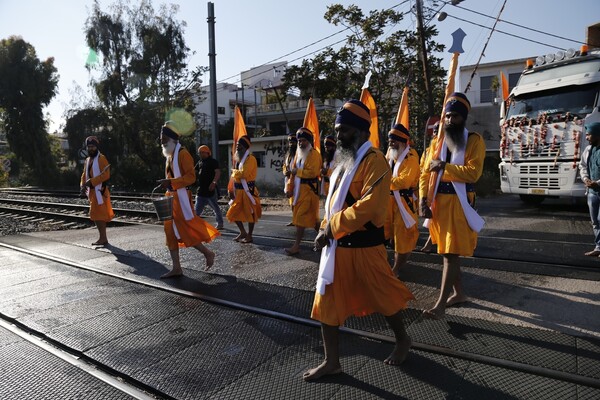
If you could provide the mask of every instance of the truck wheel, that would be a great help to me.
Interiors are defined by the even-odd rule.
[[[529,205],[539,205],[544,201],[545,197],[546,196],[534,195],[530,195],[520,194],[520,200]]]

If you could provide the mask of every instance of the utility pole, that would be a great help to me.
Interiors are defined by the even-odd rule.
[[[428,117],[432,117],[434,114],[433,99],[430,78],[430,72],[429,68],[426,44],[424,33],[423,25],[422,6],[422,0],[416,0],[417,28],[418,34],[420,39],[421,49],[421,58],[423,66],[424,80],[426,90],[427,94],[427,99]],[[427,129],[425,129],[424,138],[423,142],[425,147],[427,137]]]
[[[218,162],[219,156],[219,150],[218,143],[219,139],[218,130],[217,94],[216,85],[216,61],[215,38],[215,28],[214,3],[208,1],[208,15],[207,19],[208,25],[209,47],[209,53],[210,85],[211,116],[212,149],[213,156]]]

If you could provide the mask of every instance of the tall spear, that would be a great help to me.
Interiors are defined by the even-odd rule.
[[[445,114],[444,110],[446,101],[455,90],[455,76],[458,63],[458,58],[459,54],[465,52],[462,48],[462,42],[466,34],[460,28],[452,33],[453,43],[449,50],[453,55],[450,62],[449,74],[442,110],[440,117],[440,123],[438,129],[438,133],[436,147],[432,159],[440,159],[441,155],[442,144],[444,140],[444,120]],[[431,172],[428,188],[427,198],[430,205],[434,198],[440,171]]]

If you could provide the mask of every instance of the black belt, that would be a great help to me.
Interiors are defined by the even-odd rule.
[[[337,240],[337,244],[339,247],[352,248],[361,248],[372,247],[384,244],[386,240],[385,241],[384,227],[374,227],[374,229],[369,229],[361,231],[356,231],[341,238]]]
[[[405,201],[410,210],[414,213],[415,211],[413,207],[413,190],[414,189],[410,188],[409,189],[405,189],[399,190],[398,191],[400,195]],[[394,191],[390,190],[390,195],[394,196]]]
[[[301,178],[300,180],[301,184],[305,184],[309,186],[314,193],[318,195],[318,178]]]
[[[255,185],[255,181],[248,181],[247,183],[249,191],[253,193],[254,191]],[[241,189],[243,190],[244,188],[242,183],[234,183],[234,188],[237,189]]]
[[[456,192],[452,183],[453,182],[440,182],[437,189],[437,193],[446,194],[456,194]],[[475,189],[474,184],[470,183],[466,183],[465,185],[466,189],[466,192],[475,192]]]

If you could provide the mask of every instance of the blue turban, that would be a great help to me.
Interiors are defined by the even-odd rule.
[[[587,124],[585,127],[587,131],[587,133],[591,135],[592,136],[600,136],[600,122],[592,122],[594,123]]]
[[[337,114],[335,124],[345,124],[356,128],[362,131],[367,131],[368,133],[371,123],[370,111],[367,106],[360,101],[355,99],[352,99],[344,104]]]
[[[308,129],[304,127],[302,127],[298,129],[296,133],[296,138],[299,139],[303,138],[310,142],[314,141],[313,140],[313,133]]]
[[[470,103],[465,94],[459,92],[455,92],[450,95],[445,104],[445,108],[444,109],[445,113],[452,112],[456,112],[462,116],[465,121],[471,108]]]
[[[405,143],[410,139],[410,135],[408,130],[405,128],[403,124],[395,124],[393,128],[389,131],[388,136],[388,138],[397,141],[404,143]]]

